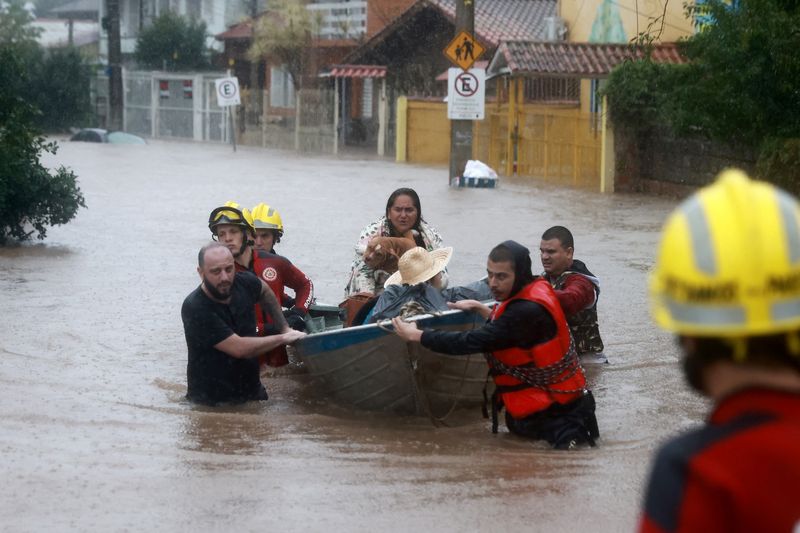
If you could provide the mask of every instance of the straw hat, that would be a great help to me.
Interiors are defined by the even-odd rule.
[[[405,284],[414,285],[421,283],[430,279],[443,270],[450,261],[453,251],[453,247],[446,247],[429,252],[425,249],[421,247],[415,247],[403,254],[398,261],[398,271],[391,275],[384,284],[384,286]]]

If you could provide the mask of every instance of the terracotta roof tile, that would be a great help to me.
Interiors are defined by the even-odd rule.
[[[221,41],[228,40],[232,40],[245,39],[250,40],[252,35],[252,25],[251,20],[247,20],[231,26],[225,31],[215,35],[216,39]]]
[[[626,44],[514,41],[506,41],[500,45],[489,67],[487,76],[495,76],[501,74],[535,75],[565,77],[598,78],[607,77],[613,68],[626,60],[642,58],[645,53],[640,49],[636,49]],[[655,46],[651,56],[654,61],[660,63],[683,63],[687,60],[680,54],[675,43],[664,43]]]
[[[494,48],[503,41],[510,40],[545,40],[546,32],[545,18],[557,15],[557,0],[483,0],[475,3],[474,25],[476,34],[481,43],[490,48]],[[436,7],[451,20],[455,21],[456,4],[455,0],[421,0]]]
[[[545,17],[557,16],[557,0],[482,0],[476,3],[474,20],[475,36],[490,52],[503,40],[543,40],[546,35]],[[456,0],[417,0],[414,4],[344,59],[360,63],[367,51],[380,45],[401,28],[407,25],[423,10],[434,10],[455,25]]]

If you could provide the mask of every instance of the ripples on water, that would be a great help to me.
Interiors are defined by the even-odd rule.
[[[146,146],[66,144],[48,162],[74,168],[89,205],[71,224],[50,230],[47,242],[0,249],[0,290],[4,296],[0,329],[0,413],[3,419],[0,521],[10,530],[191,530],[387,531],[471,531],[489,529],[623,531],[634,527],[651,452],[666,435],[700,420],[704,406],[684,389],[673,341],[652,326],[647,314],[645,274],[652,264],[657,231],[674,202],[641,196],[608,196],[546,184],[504,183],[498,190],[448,189],[445,170],[370,161],[304,159],[289,153],[196,144],[154,142]],[[278,248],[314,280],[319,300],[332,303],[340,301],[360,228],[381,215],[389,192],[400,186],[414,187],[422,198],[424,216],[456,250],[449,270],[454,284],[483,276],[486,252],[495,244],[511,237],[538,251],[539,234],[550,225],[566,224],[576,236],[577,253],[602,280],[601,327],[612,365],[588,371],[597,401],[601,438],[598,448],[564,453],[502,433],[494,436],[478,410],[456,412],[448,427],[434,428],[427,419],[357,412],[329,403],[303,374],[278,374],[268,377],[269,403],[208,410],[184,401],[186,353],[179,313],[182,300],[197,284],[196,250],[208,240],[207,214],[228,199],[249,205],[264,201],[280,209],[286,232]]]

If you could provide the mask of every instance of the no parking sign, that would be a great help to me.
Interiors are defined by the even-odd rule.
[[[472,68],[467,71],[457,68],[449,68],[448,73],[448,87],[447,104],[448,118],[458,120],[482,120],[484,116],[485,94],[485,69]]]
[[[216,91],[218,104],[221,107],[236,105],[240,105],[240,97],[238,79],[235,77],[228,77],[226,78],[220,78],[215,80]]]

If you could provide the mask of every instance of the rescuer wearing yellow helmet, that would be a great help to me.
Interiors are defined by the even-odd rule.
[[[251,212],[254,235],[254,247],[274,254],[274,245],[278,243],[283,235],[283,225],[281,217],[278,211],[270,206],[262,202],[253,207]]]
[[[770,184],[751,180],[742,171],[725,170],[715,183],[696,192],[674,211],[665,224],[650,287],[653,314],[657,324],[678,335],[684,370],[690,385],[711,399],[714,405],[708,424],[665,445],[657,456],[649,484],[641,531],[800,531],[800,503],[797,486],[800,481],[800,205],[795,198]]]
[[[281,306],[290,308],[281,319],[281,323],[285,321],[294,329],[303,331],[305,327],[304,317],[313,298],[313,286],[308,278],[291,264],[287,259],[269,252],[254,248],[254,219],[250,211],[233,201],[228,201],[224,205],[213,210],[209,217],[209,225],[213,238],[226,246],[234,254],[236,271],[250,271],[267,284],[272,290]],[[275,318],[256,309],[257,328],[259,335],[270,335],[275,333],[278,322]],[[289,361],[283,346],[263,357],[261,361],[272,366],[283,366]],[[283,291],[284,284],[295,290],[297,301],[288,301]]]
[[[268,253],[265,257],[265,264],[272,267],[269,279],[265,279],[275,292],[282,305],[288,309],[284,314],[291,327],[300,330],[306,329],[304,319],[313,300],[313,284],[307,276],[286,258],[277,254],[274,249],[274,245],[278,243],[283,235],[283,224],[279,211],[264,203],[258,203],[249,213],[249,221],[252,227],[254,248],[260,254]],[[289,296],[285,290],[286,286],[295,292],[294,297]]]
[[[229,248],[237,262],[246,265],[250,262],[251,257],[247,250],[252,243],[249,236],[252,231],[252,227],[248,221],[249,213],[236,202],[228,201],[224,205],[213,210],[209,216],[208,227],[212,234],[212,238],[220,242]],[[244,253],[246,257],[241,257]]]

